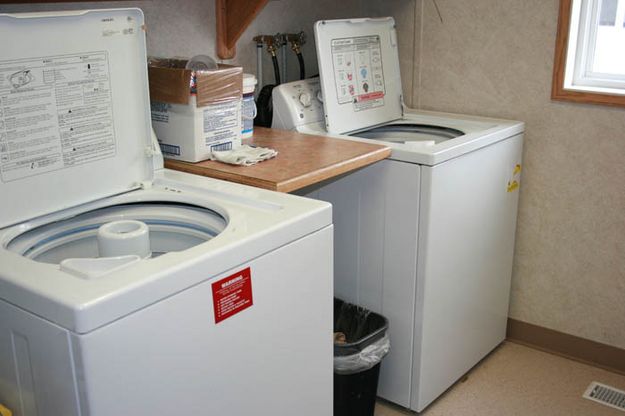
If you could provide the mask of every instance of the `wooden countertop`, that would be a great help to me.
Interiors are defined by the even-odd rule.
[[[255,127],[253,138],[244,142],[258,146],[272,148],[279,152],[277,157],[249,167],[231,165],[214,161],[205,161],[193,163],[165,159],[166,168],[282,192],[291,192],[322,181],[363,167],[388,157],[391,152],[390,148],[381,145],[358,142],[260,127]]]

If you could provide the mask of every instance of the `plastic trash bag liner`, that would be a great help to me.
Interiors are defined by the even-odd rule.
[[[356,305],[350,304],[335,298],[334,305],[334,329],[335,333],[334,354],[334,373],[346,375],[365,371],[377,365],[390,350],[390,340],[386,333],[388,328],[388,320],[383,316]]]

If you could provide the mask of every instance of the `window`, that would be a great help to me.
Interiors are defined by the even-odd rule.
[[[556,49],[552,98],[584,102],[625,106],[625,0],[561,0]]]
[[[599,13],[600,17],[599,21],[599,25],[604,26],[614,26],[616,21],[616,17],[618,5],[618,0],[602,0],[600,6],[600,11]]]

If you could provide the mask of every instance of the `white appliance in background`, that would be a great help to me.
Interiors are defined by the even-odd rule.
[[[390,158],[343,177],[304,191],[307,195],[332,203],[335,229],[335,295],[387,316],[392,349],[382,364],[378,395],[412,410],[421,411],[501,342],[505,338],[516,223],[524,125],[519,122],[403,109],[395,28],[393,18],[317,22],[315,31],[321,78],[283,84],[273,89],[274,127],[358,141],[372,141],[392,147]]]
[[[17,416],[198,415],[202,414],[288,416],[295,414],[332,415],[332,229],[330,204],[163,169],[157,143],[151,139],[143,15],[139,8],[26,15],[0,15],[0,95],[3,105],[1,140],[9,146],[0,152],[0,401]]]

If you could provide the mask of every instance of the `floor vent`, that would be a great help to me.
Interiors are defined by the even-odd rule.
[[[585,398],[605,405],[614,408],[625,411],[625,391],[619,390],[613,387],[596,382],[592,382],[587,389],[583,396]]]

